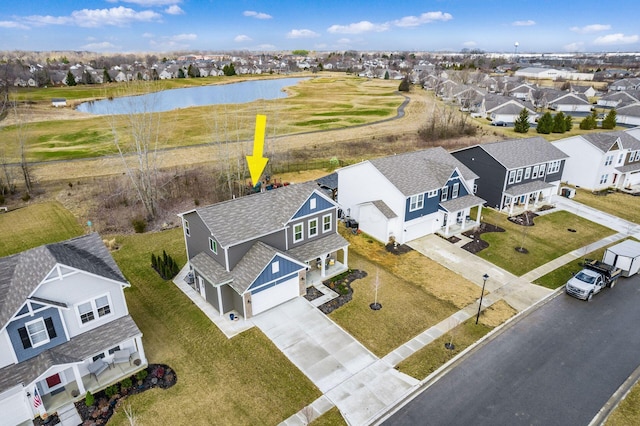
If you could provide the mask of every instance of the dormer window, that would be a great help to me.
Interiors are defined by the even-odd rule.
[[[32,347],[37,347],[47,343],[50,341],[43,318],[38,318],[38,319],[28,322],[25,325]]]

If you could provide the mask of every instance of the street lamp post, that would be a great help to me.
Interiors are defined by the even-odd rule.
[[[482,278],[483,278],[483,283],[480,301],[479,304],[477,315],[475,324],[477,325],[479,320],[479,317],[481,309],[483,298],[486,282],[489,277],[488,274],[485,273]]]

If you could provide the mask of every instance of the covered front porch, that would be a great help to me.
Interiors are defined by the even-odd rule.
[[[453,199],[440,203],[441,221],[442,224],[437,232],[446,237],[466,231],[480,225],[482,208],[485,202],[482,198],[472,195],[465,196]],[[471,208],[477,207],[475,218],[470,217]]]
[[[305,287],[313,286],[320,283],[332,277],[348,270],[348,243],[343,237],[338,234],[332,234],[332,235],[310,242],[302,246],[289,250],[287,253],[296,259],[305,263],[308,265]]]
[[[556,186],[547,182],[539,181],[536,181],[514,186],[503,192],[501,211],[506,213],[510,216],[512,216],[528,210],[534,210],[549,199],[553,193]]]

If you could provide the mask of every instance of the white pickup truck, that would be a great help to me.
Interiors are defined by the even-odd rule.
[[[582,270],[576,274],[566,283],[565,288],[566,293],[572,296],[583,300],[590,301],[595,293],[600,292],[603,288],[608,287],[613,288],[621,274],[622,270],[597,260],[585,260]]]

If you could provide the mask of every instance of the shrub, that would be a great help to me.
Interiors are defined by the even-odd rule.
[[[130,378],[125,378],[127,379],[123,379],[120,383],[120,389],[127,389],[131,388],[132,384],[132,379]]]
[[[579,128],[582,130],[592,130],[596,128],[597,124],[596,115],[594,111],[592,114],[584,118],[580,123]]]
[[[410,90],[410,85],[409,81],[407,77],[403,78],[399,85],[398,90],[402,92],[409,92]]]
[[[104,391],[107,398],[110,398],[119,392],[117,391],[119,390],[117,385],[112,385],[108,387],[107,387]]]
[[[162,256],[155,256],[153,253],[151,259],[153,270],[154,268],[163,279],[168,280],[174,277],[179,271],[179,267],[173,258],[169,255],[163,250]]]
[[[603,120],[602,123],[602,129],[613,129],[616,127],[617,123],[617,114],[615,109],[613,109],[609,111],[609,112]]]
[[[136,233],[144,233],[146,229],[147,225],[147,220],[139,216],[131,220],[131,223]]]
[[[137,373],[136,374],[136,379],[139,380],[143,380],[148,376],[148,372],[145,368],[144,370],[142,370]]]
[[[95,398],[94,397],[90,391],[87,391],[85,398],[85,405],[88,407],[93,406],[95,402]]]
[[[31,197],[29,193],[26,193],[21,197],[22,201],[26,202],[30,200]]]

